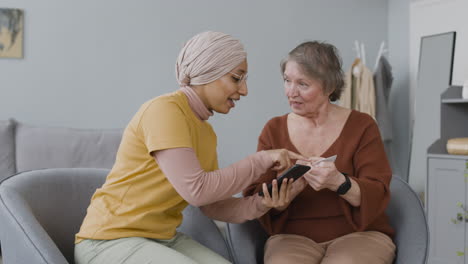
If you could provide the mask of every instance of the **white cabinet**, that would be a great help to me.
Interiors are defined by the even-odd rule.
[[[465,176],[465,172],[468,161],[463,159],[432,158],[428,158],[428,170],[427,201],[426,205],[430,235],[429,263],[436,264],[458,263],[465,264],[465,255],[458,256],[457,252],[465,252],[466,245],[465,240],[468,221],[460,205],[464,206],[468,205],[467,196],[467,181]]]
[[[427,163],[426,207],[430,236],[428,264],[468,264],[468,213],[463,208],[468,209],[468,156],[448,154],[446,149],[447,139],[461,137],[468,137],[468,100],[461,97],[462,86],[451,86],[441,96],[441,120],[440,133],[441,137],[428,148]]]

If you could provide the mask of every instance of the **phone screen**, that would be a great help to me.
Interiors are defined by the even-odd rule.
[[[306,173],[311,167],[309,166],[298,164],[296,164],[290,168],[281,175],[277,180],[278,186],[278,191],[280,188],[282,183],[285,178],[292,178],[295,180],[297,179]],[[272,193],[272,183],[269,183],[267,186],[270,196]],[[260,196],[264,196],[264,195],[263,191],[260,191],[259,194]]]

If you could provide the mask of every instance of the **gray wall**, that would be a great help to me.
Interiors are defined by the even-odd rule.
[[[243,99],[228,116],[218,115],[210,119],[218,135],[220,159],[220,165],[224,166],[241,158],[255,150],[258,136],[264,124],[270,118],[290,111],[283,93],[282,82],[279,70],[279,61],[294,46],[305,40],[325,40],[335,45],[342,52],[345,68],[349,67],[355,57],[353,42],[358,39],[366,44],[367,61],[372,66],[381,41],[387,41],[388,5],[387,0],[300,0],[292,1],[270,0],[249,1],[245,0],[233,1],[206,0],[200,1],[183,0],[173,1],[57,0],[2,0],[2,7],[22,8],[25,12],[25,56],[23,60],[0,59],[0,120],[12,117],[20,121],[35,124],[84,128],[103,128],[124,127],[141,103],[155,96],[177,89],[174,73],[174,65],[177,54],[183,43],[194,34],[206,30],[215,30],[229,33],[242,40],[249,54],[249,96]],[[394,68],[399,71],[400,58]]]
[[[409,144],[410,113],[409,74],[409,0],[390,0],[388,3],[389,13],[388,20],[389,60],[393,68],[394,81],[390,95],[390,102],[389,106],[392,117],[393,131],[394,139],[392,145],[392,165],[393,171],[407,181],[408,179]]]

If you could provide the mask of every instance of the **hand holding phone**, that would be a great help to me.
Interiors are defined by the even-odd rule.
[[[297,179],[306,173],[311,167],[309,166],[298,164],[296,164],[290,168],[286,171],[277,179],[278,188],[279,190],[284,179],[288,179],[292,178],[295,180]],[[272,193],[272,183],[269,183],[267,186],[270,196]],[[263,191],[260,191],[259,194],[260,196],[264,196],[264,195]]]

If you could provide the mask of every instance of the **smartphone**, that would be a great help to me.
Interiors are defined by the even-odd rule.
[[[288,179],[292,178],[295,180],[297,179],[306,173],[311,167],[309,166],[298,164],[296,164],[290,168],[286,171],[277,179],[278,189],[279,190],[283,181],[286,177]],[[270,196],[272,193],[272,183],[269,183],[267,186]],[[264,195],[263,191],[260,191],[259,194],[260,196],[264,196]]]

